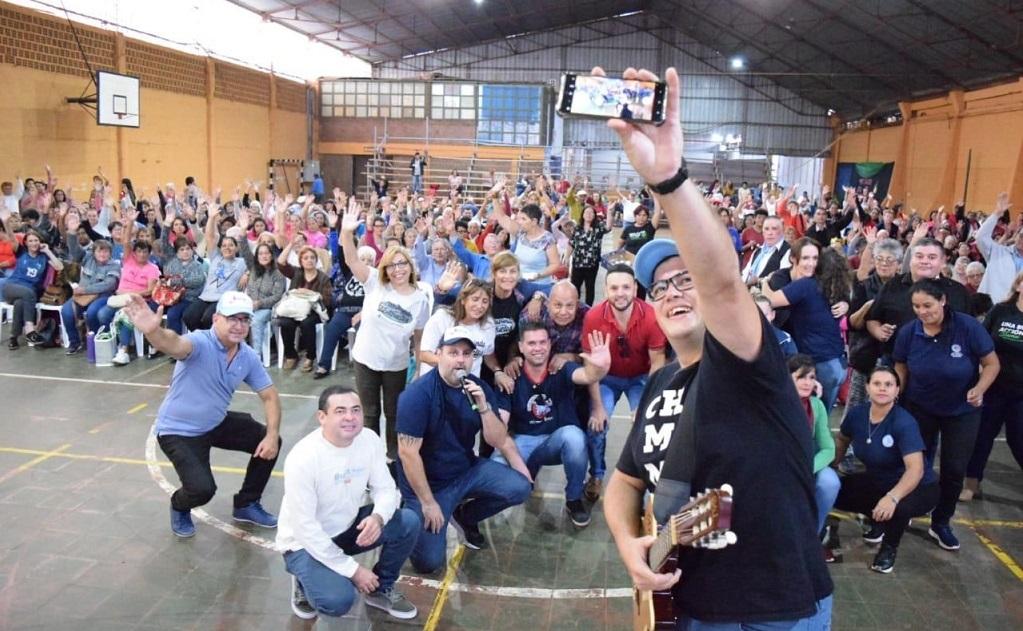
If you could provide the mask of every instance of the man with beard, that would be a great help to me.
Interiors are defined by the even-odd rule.
[[[607,124],[617,133],[634,170],[647,182],[667,213],[673,240],[659,239],[647,244],[636,258],[636,277],[648,287],[652,311],[679,359],[653,375],[604,499],[605,516],[622,559],[637,589],[672,590],[675,611],[684,612],[672,623],[687,631],[778,628],[820,631],[830,628],[832,586],[817,538],[812,460],[814,450],[810,427],[768,323],[757,308],[735,266],[733,248],[721,223],[690,179],[682,155],[680,80],[675,69],[667,70],[667,110],[663,126],[636,126],[614,119]],[[693,491],[727,485],[735,487],[731,528],[740,543],[717,550],[682,548],[677,572],[665,574],[649,566],[648,551],[656,538],[639,535],[644,492],[654,493],[654,515],[662,525],[688,502]],[[628,68],[623,78],[656,81],[652,72]]]
[[[551,341],[543,322],[527,322],[520,328],[518,345],[524,358],[523,370],[515,381],[511,394],[497,393],[497,403],[501,418],[508,423],[508,430],[513,435],[516,448],[534,480],[543,466],[563,465],[567,482],[565,488],[566,510],[575,527],[583,528],[590,523],[590,514],[582,500],[587,464],[586,436],[581,428],[572,395],[575,387],[597,383],[606,374],[611,362],[606,336],[598,331],[591,333],[588,341],[593,353],[580,354],[581,365],[573,361],[564,362],[558,371],[550,371]]]
[[[636,281],[632,267],[619,263],[609,269],[605,277],[607,299],[591,308],[584,320],[582,339],[583,350],[591,352],[587,339],[593,331],[600,331],[609,338],[612,361],[608,374],[600,382],[600,400],[591,412],[592,417],[603,420],[595,425],[601,428],[588,430],[591,478],[587,483],[587,499],[594,501],[599,496],[606,468],[605,456],[608,421],[613,414],[616,404],[623,394],[627,396],[630,412],[636,410],[650,374],[664,365],[667,340],[658,325],[653,310],[647,303],[636,299]]]

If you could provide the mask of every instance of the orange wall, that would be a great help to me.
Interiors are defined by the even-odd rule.
[[[207,182],[207,99],[143,87],[141,94],[142,127],[122,130],[125,176],[130,177],[137,188],[152,194],[156,183],[177,182],[180,188],[186,175],[194,175],[205,190],[219,185],[227,191],[247,179],[265,180],[269,158],[305,158],[306,141],[305,114],[275,109],[271,135],[270,108],[214,98],[213,182]],[[97,167],[102,167],[107,177],[116,178],[117,144],[115,128],[97,126],[93,111],[64,103],[64,97],[80,95],[87,84],[87,79],[0,63],[0,84],[14,89],[5,90],[0,107],[0,180],[9,180],[17,176],[43,177],[45,164],[50,163],[61,187],[74,186],[80,200]]]
[[[836,162],[858,162],[862,161],[895,162],[896,175],[893,179],[893,196],[923,213],[941,204],[948,206],[962,199],[970,209],[991,209],[998,192],[1008,191],[1016,208],[1023,206],[1023,80],[968,92],[903,104],[904,122],[898,126],[846,132],[837,139],[834,153]],[[900,144],[905,136],[906,145],[905,157],[900,159]],[[951,174],[952,183],[945,182],[946,174]],[[959,125],[958,139],[955,134],[957,120]],[[969,162],[969,174],[967,187],[967,166]],[[894,183],[901,181],[901,189]]]
[[[105,166],[110,174],[117,160],[114,129],[97,126],[94,113],[76,105],[65,105],[64,97],[80,95],[86,84],[85,80],[77,77],[46,73],[0,63],[0,85],[5,86],[0,105],[0,179],[9,180],[16,176],[44,177],[44,165],[50,163],[58,177],[58,185],[66,188],[69,184],[77,188],[89,181],[97,166]]]

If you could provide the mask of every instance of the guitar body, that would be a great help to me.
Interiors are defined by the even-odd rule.
[[[661,574],[672,574],[678,567],[680,546],[695,546],[715,549],[736,543],[735,535],[729,531],[731,512],[731,487],[725,485],[720,489],[707,492],[688,504],[659,532],[653,513],[653,500],[647,503],[642,520],[642,534],[659,538],[651,550],[650,566],[655,572]],[[671,590],[661,591],[638,590],[634,588],[634,602],[635,608],[634,631],[668,631],[676,629],[680,613],[676,609]],[[693,531],[699,531],[698,536],[685,534]],[[658,548],[668,551],[661,554]],[[685,519],[680,520],[681,515],[686,515]]]

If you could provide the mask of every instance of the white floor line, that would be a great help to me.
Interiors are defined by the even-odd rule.
[[[123,386],[147,388],[168,389],[170,385],[160,384],[154,384],[138,383],[122,381],[112,381],[80,378],[62,377],[38,375],[28,375],[13,373],[0,373],[0,377],[54,381],[102,385]],[[309,400],[314,400],[318,399],[318,395],[308,395],[280,393],[280,398],[287,398]],[[239,390],[238,393],[249,395],[257,395],[258,393],[246,390]]]
[[[632,596],[632,588],[551,589],[516,587],[502,587],[456,583],[449,584],[449,590],[464,593],[470,593],[504,597],[541,599],[623,598]],[[212,515],[200,508],[192,509],[192,516],[199,521],[216,528],[230,536],[273,552],[278,552],[275,542],[236,527]],[[177,489],[167,479],[157,461],[156,450],[157,443],[154,423],[150,430],[145,446],[145,458],[151,478],[170,496]],[[442,581],[414,576],[403,575],[398,578],[400,583],[413,586],[419,586],[435,589],[440,587]]]

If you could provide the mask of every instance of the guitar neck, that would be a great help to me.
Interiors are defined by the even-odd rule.
[[[673,537],[673,525],[671,519],[658,535],[656,540],[651,547],[649,553],[649,565],[655,572],[659,572],[665,561],[671,553],[676,544]]]

